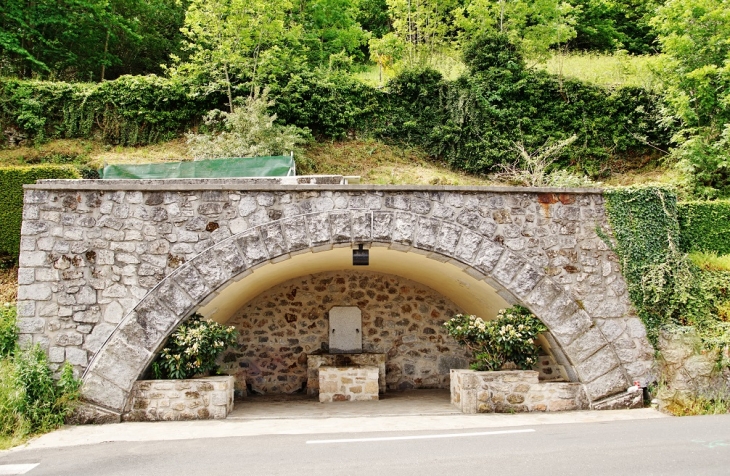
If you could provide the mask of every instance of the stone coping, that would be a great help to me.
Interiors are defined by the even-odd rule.
[[[244,191],[301,191],[314,190],[343,191],[440,192],[467,192],[522,193],[528,194],[543,193],[568,194],[602,194],[604,190],[600,188],[521,187],[501,186],[453,186],[431,185],[387,185],[365,184],[343,184],[343,176],[298,176],[296,177],[263,178],[197,179],[91,180],[62,180],[56,179],[40,180],[35,184],[24,184],[25,190],[98,191],[186,191],[211,190]]]

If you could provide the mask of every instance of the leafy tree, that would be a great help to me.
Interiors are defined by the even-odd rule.
[[[388,13],[388,6],[385,0],[360,0],[358,3],[358,11],[356,19],[365,31],[369,32],[376,38],[380,38],[391,31],[391,22]]]
[[[380,38],[373,38],[369,41],[370,59],[379,65],[379,81],[382,85],[383,77],[383,71],[392,67],[393,63],[401,59],[403,54],[404,46],[403,42],[393,33],[389,33]]]
[[[117,11],[115,3],[104,0],[6,0],[0,3],[0,51],[4,57],[3,68],[21,77],[39,76],[89,80],[100,78],[102,69],[120,60],[110,52],[109,45],[120,31],[133,37],[135,20],[122,17]]]
[[[108,50],[119,60],[106,68],[105,79],[113,79],[125,74],[139,75],[144,74],[160,74],[164,72],[162,65],[168,63],[171,55],[185,56],[181,48],[184,37],[180,30],[183,24],[189,0],[127,0],[125,4],[119,8],[119,12],[124,18],[135,18],[134,29],[132,35],[125,31],[116,31]]]
[[[286,22],[292,6],[288,0],[192,0],[187,10],[182,31],[186,39],[184,47],[189,56],[186,60],[173,56],[174,65],[169,70],[172,75],[194,76],[202,87],[202,92],[227,91],[229,112],[234,112],[234,94],[237,85],[248,84],[252,95],[258,80],[258,74],[262,64],[276,59],[281,51],[291,47],[291,42],[300,37],[299,27]]]
[[[394,32],[404,45],[404,59],[409,66],[422,64],[432,57],[434,53],[445,47],[449,46],[456,38],[456,31],[454,25],[453,13],[458,6],[458,0],[423,0],[419,1],[407,0],[386,0],[387,2]]]
[[[659,9],[652,23],[658,32],[663,53],[660,64],[665,85],[665,96],[669,106],[668,121],[679,120],[684,128],[674,139],[680,146],[674,153],[680,160],[679,167],[689,174],[696,192],[704,196],[714,196],[730,193],[730,80],[730,2],[726,0],[670,0]]]
[[[511,43],[518,45],[524,57],[534,59],[546,56],[551,46],[567,42],[576,36],[574,25],[573,7],[565,1],[547,0],[526,1],[522,0],[509,1],[505,0],[494,1],[490,0],[468,0],[464,6],[454,10],[458,26],[463,29],[463,35],[467,41],[481,34],[499,32],[507,35]]]
[[[619,49],[623,49],[633,54],[645,54],[653,52],[655,48],[656,34],[651,26],[650,21],[659,2],[652,0],[569,0],[574,9],[576,37],[568,43],[571,48],[583,50],[612,51]]]
[[[303,31],[303,41],[307,48],[310,65],[324,65],[328,63],[331,56],[343,52],[347,55],[361,56],[360,46],[367,42],[367,35],[358,22],[358,2],[350,0],[317,0],[307,1],[301,0],[299,20]]]

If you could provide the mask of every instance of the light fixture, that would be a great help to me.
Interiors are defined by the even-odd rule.
[[[358,249],[353,249],[353,266],[369,266],[369,250],[364,249],[364,244],[358,244]]]

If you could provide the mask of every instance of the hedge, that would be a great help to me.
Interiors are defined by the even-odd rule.
[[[32,184],[41,179],[76,179],[80,178],[79,172],[75,167],[67,165],[39,165],[35,166],[9,167],[0,167],[0,254],[8,255],[15,259],[19,256],[20,236],[23,208],[23,184]]]
[[[98,137],[106,143],[124,145],[139,145],[171,139],[178,136],[196,124],[207,111],[220,106],[215,97],[193,95],[190,86],[181,81],[150,75],[146,76],[123,76],[115,80],[98,83],[77,83],[25,80],[0,78],[0,131],[14,126],[34,141],[42,141],[48,138],[83,138]]]
[[[431,155],[454,168],[477,174],[489,173],[519,158],[514,145],[521,142],[527,150],[536,150],[548,143],[576,135],[578,140],[561,155],[558,165],[575,167],[596,178],[607,170],[605,160],[612,156],[630,157],[652,153],[647,143],[667,146],[672,131],[664,129],[660,120],[660,97],[640,88],[607,89],[520,67],[509,70],[502,68],[472,69],[457,80],[449,81],[431,69],[404,70],[381,90],[365,85],[343,72],[323,70],[303,71],[271,79],[269,84],[278,121],[308,129],[320,141],[364,135],[423,148]],[[202,94],[194,84],[155,76],[125,76],[97,84],[31,81],[0,79],[0,130],[15,127],[35,142],[51,138],[98,138],[109,144],[138,145],[173,138],[195,128],[208,110],[225,107],[225,99],[218,93]]]
[[[730,200],[719,200],[717,201],[698,201],[682,202],[678,204],[678,211],[681,237],[680,244],[681,250],[685,252],[699,251],[704,252],[712,252],[722,255],[730,255]]]

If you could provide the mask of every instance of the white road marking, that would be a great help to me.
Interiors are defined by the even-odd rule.
[[[402,440],[436,439],[441,438],[467,437],[523,433],[535,432],[535,429],[523,429],[521,430],[510,430],[483,432],[461,433],[456,433],[432,435],[420,435],[396,437],[363,438],[351,439],[319,440],[312,440],[306,441],[306,444],[346,443],[361,442],[395,441]]]
[[[39,465],[39,463],[35,463],[33,464],[10,464],[0,465],[0,475],[19,475],[24,474],[33,469]]]

